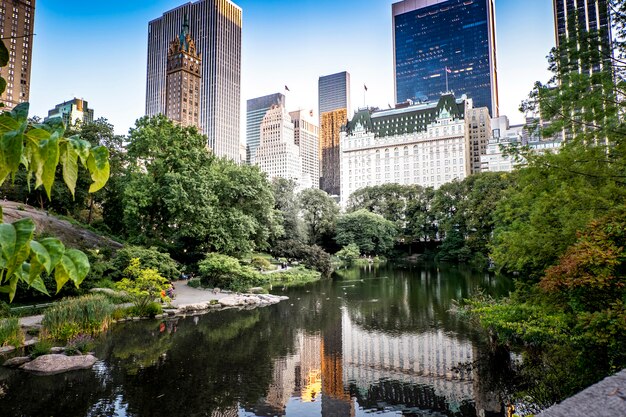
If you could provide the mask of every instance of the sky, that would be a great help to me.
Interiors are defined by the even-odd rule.
[[[391,4],[397,0],[234,0],[243,10],[242,55],[242,142],[245,141],[245,102],[249,99],[277,92],[285,92],[284,85],[288,85],[287,110],[301,109],[317,111],[317,81],[320,76],[345,71],[351,73],[353,110],[364,105],[386,108],[394,99]],[[148,22],[160,16],[166,11],[185,3],[181,0],[63,0],[37,0],[35,15],[35,36],[33,48],[31,91],[31,115],[45,116],[54,105],[76,97],[85,99],[94,110],[96,118],[105,117],[113,124],[118,134],[126,134],[145,110],[147,39]],[[520,102],[527,96],[535,81],[547,81],[549,77],[546,56],[554,44],[554,26],[551,0],[496,0],[497,53],[501,115],[507,115],[513,124],[522,122],[523,116],[518,110]],[[364,83],[369,88],[366,94],[363,88]]]

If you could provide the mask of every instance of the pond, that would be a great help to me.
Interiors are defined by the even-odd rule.
[[[507,294],[513,287],[510,281],[460,267],[424,263],[359,267],[337,271],[332,279],[290,289],[275,288],[273,292],[290,296],[289,300],[273,306],[247,311],[230,310],[165,322],[148,321],[117,324],[97,343],[96,356],[101,359],[92,370],[47,377],[38,377],[14,370],[0,369],[0,416],[209,416],[213,417],[250,416],[314,416],[333,417],[374,415],[389,416],[501,416],[501,404],[495,388],[506,366],[499,366],[500,359],[490,354],[480,331],[450,312],[455,301],[483,291],[495,295]]]

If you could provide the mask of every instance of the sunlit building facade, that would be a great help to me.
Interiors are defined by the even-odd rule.
[[[302,177],[301,184],[303,188],[319,188],[319,128],[317,124],[313,119],[313,111],[308,112],[301,110],[297,110],[289,113],[294,126],[294,142],[299,147],[302,164]]]
[[[301,186],[302,176],[302,161],[299,148],[295,143],[294,136],[294,125],[284,107],[275,105],[265,115],[260,127],[260,145],[257,150],[255,164],[259,166],[261,170],[267,174],[269,179],[276,178],[281,178],[294,180]]]
[[[239,161],[240,147],[240,111],[242,9],[229,0],[199,0],[187,3],[167,12],[149,23],[148,38],[146,108],[146,115],[166,114],[167,94],[167,61],[170,42],[177,37],[186,17],[189,23],[189,32],[194,35],[197,53],[202,57],[201,76],[202,80],[199,97],[199,124],[203,133],[208,136],[208,144],[215,155]]]
[[[469,155],[470,173],[472,174],[481,172],[481,157],[487,153],[487,147],[492,134],[491,121],[489,114],[489,109],[485,107],[468,109],[466,117],[469,139]]]
[[[438,188],[443,184],[456,179],[461,180],[471,174],[470,153],[471,139],[467,116],[472,109],[472,100],[464,96],[458,99],[449,94],[441,96],[437,102],[398,107],[390,110],[381,110],[364,109],[359,111],[347,125],[341,135],[341,201],[344,205],[352,193],[364,187],[393,183]]]
[[[320,125],[320,147],[319,151],[320,167],[320,188],[331,195],[340,195],[340,153],[339,146],[341,127],[346,124],[350,105],[350,75],[347,71],[320,77],[318,83]]]
[[[256,151],[260,144],[260,130],[261,124],[268,110],[275,106],[280,106],[285,107],[286,103],[284,94],[277,93],[255,98],[247,101],[246,125],[246,135],[247,155],[246,160],[248,164],[255,165]]]
[[[58,104],[52,109],[48,111],[48,116],[43,120],[59,117],[61,118],[66,126],[90,123],[94,121],[94,110],[89,107],[88,102],[82,99],[74,98],[74,99]]]
[[[166,84],[166,116],[172,120],[184,126],[195,126],[200,128],[199,118],[200,114],[200,97],[202,60],[196,49],[196,45],[189,31],[189,24],[186,19],[182,26],[181,32],[178,37],[171,41],[168,52]]]
[[[495,9],[493,0],[405,0],[392,5],[393,25],[395,97],[398,104],[408,100],[420,102],[437,100],[442,93],[452,91],[458,96],[465,94],[474,101],[475,107],[487,107],[492,117],[498,116],[499,112],[495,28]]]
[[[29,101],[32,60],[33,34],[35,11],[35,0],[24,0],[18,1],[0,0],[0,34],[3,39],[9,53],[8,64],[0,69],[0,76],[5,79],[7,83],[5,91],[0,96],[0,103],[5,104],[3,110],[10,110],[17,105]]]

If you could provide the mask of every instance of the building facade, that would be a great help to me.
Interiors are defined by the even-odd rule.
[[[488,108],[484,107],[469,109],[467,115],[467,124],[469,131],[470,142],[469,145],[469,154],[470,171],[472,174],[481,172],[481,157],[487,153],[487,147],[492,135],[491,120]]]
[[[260,145],[257,149],[255,164],[259,166],[261,170],[267,174],[269,179],[276,178],[281,178],[294,180],[300,185],[302,180],[302,162],[299,147],[295,144],[294,133],[294,125],[289,115],[283,106],[274,105],[265,115],[260,127]]]
[[[516,149],[526,146],[528,150],[538,153],[551,152],[557,152],[563,142],[561,134],[556,134],[554,137],[547,140],[543,139],[537,131],[533,132],[529,126],[533,126],[533,124],[527,125],[518,125],[510,126],[508,118],[504,116],[491,120],[492,130],[492,134],[487,146],[486,153],[481,156],[481,171],[486,172],[511,172],[517,168],[526,165],[527,161],[523,157],[512,155],[510,151]]]
[[[189,32],[194,34],[197,54],[202,57],[201,76],[202,80],[199,97],[199,123],[201,130],[208,138],[208,144],[215,155],[239,161],[240,139],[241,36],[242,24],[242,9],[228,0],[198,0],[187,3],[165,13],[149,23],[148,40],[146,108],[146,115],[166,114],[167,68],[168,51],[171,40],[177,37],[186,17],[188,18]]]
[[[195,43],[189,32],[189,24],[186,18],[179,36],[170,42],[167,61],[166,90],[166,116],[172,120],[184,126],[195,126],[200,128],[199,118],[200,112],[201,69],[202,63],[201,56],[197,53]]]
[[[247,102],[246,125],[246,139],[247,151],[246,162],[251,165],[255,165],[256,151],[260,144],[260,127],[264,117],[269,109],[275,106],[286,106],[285,96],[280,93],[273,94],[248,100]]]
[[[319,170],[319,127],[313,120],[313,111],[308,112],[301,110],[289,112],[289,114],[294,125],[294,143],[299,147],[300,155],[302,162],[302,188],[319,188],[320,171]]]
[[[341,135],[341,201],[344,205],[352,193],[363,187],[394,183],[436,188],[455,179],[462,180],[471,173],[470,154],[470,133],[467,123],[467,114],[472,108],[472,100],[464,96],[458,100],[451,94],[441,96],[438,102],[399,107],[395,109],[382,111],[367,109],[360,110],[347,125]]]
[[[495,9],[493,0],[405,0],[392,5],[393,24],[395,93],[396,103],[401,103],[407,101],[420,102],[437,100],[442,93],[452,91],[458,95],[465,94],[472,99],[476,107],[488,107],[491,117],[497,117],[499,112],[495,25]]]
[[[5,104],[3,110],[9,110],[21,103],[29,101],[31,71],[34,21],[35,13],[35,0],[0,0],[0,34],[3,39],[9,53],[9,60],[7,66],[0,68],[0,76],[5,79],[7,83],[5,91],[0,96],[0,103]]]
[[[350,107],[350,75],[347,71],[320,77],[318,83],[320,125],[320,148],[319,152],[320,166],[320,188],[331,195],[340,195],[340,153],[339,144],[341,128],[347,121],[347,117]]]
[[[82,99],[74,98],[74,99],[58,104],[53,109],[48,111],[48,115],[45,120],[58,117],[62,118],[63,122],[67,126],[78,124],[90,123],[94,121],[94,110],[88,107],[88,102]]]
[[[611,65],[612,50],[611,31],[611,23],[608,0],[553,0],[555,27],[555,35],[557,47],[574,40],[578,47],[581,36],[585,33],[588,34],[594,32],[599,36],[598,45],[605,59],[592,68],[583,67],[578,69],[585,71],[596,72],[600,70],[603,65]],[[566,54],[562,58],[568,58]],[[574,56],[573,60],[578,60]],[[572,64],[576,67],[576,62]]]

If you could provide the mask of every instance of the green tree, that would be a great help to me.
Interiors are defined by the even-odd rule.
[[[355,243],[351,243],[342,248],[336,255],[338,258],[345,262],[349,265],[359,258],[361,253],[359,247]]]
[[[352,244],[356,244],[361,253],[373,255],[381,255],[388,254],[395,244],[397,234],[397,230],[394,224],[380,215],[372,213],[366,210],[359,210],[355,212],[346,214],[338,218],[336,228],[336,240],[339,245],[346,246]]]
[[[339,213],[339,208],[336,202],[328,194],[321,190],[317,189],[305,189],[299,195],[300,211],[306,228],[308,239],[310,245],[320,244],[323,240],[324,236],[333,234],[337,217]]]
[[[282,225],[283,233],[280,237],[286,239],[295,239],[303,242],[306,241],[306,234],[304,224],[299,215],[300,208],[296,192],[297,184],[294,180],[290,180],[278,177],[271,180],[275,202],[275,208],[282,217]]]
[[[120,282],[116,283],[116,288],[127,293],[132,299],[138,314],[141,316],[145,316],[150,305],[161,295],[162,291],[166,291],[169,285],[167,279],[161,276],[156,269],[150,268],[142,268],[140,260],[134,257],[124,272],[125,277]]]
[[[217,251],[228,254],[239,255],[267,247],[268,239],[280,231],[274,211],[274,200],[270,184],[257,167],[239,166],[232,162],[212,156],[206,145],[206,137],[200,134],[195,127],[183,127],[176,125],[163,116],[139,119],[136,127],[130,131],[128,150],[129,165],[126,175],[123,198],[125,235],[136,243],[149,244],[168,249],[180,261],[196,262],[208,251]]]

